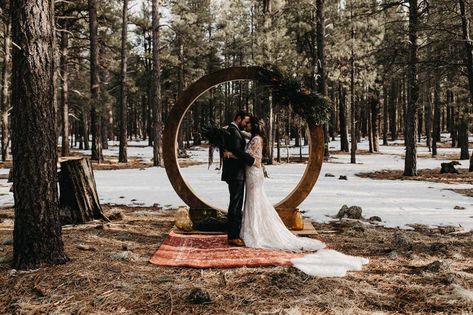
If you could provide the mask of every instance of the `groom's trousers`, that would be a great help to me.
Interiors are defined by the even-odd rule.
[[[232,181],[227,181],[229,189],[230,195],[230,201],[228,211],[228,239],[235,239],[240,238],[240,231],[242,219],[242,211],[244,196],[244,181],[240,180],[234,180]]]

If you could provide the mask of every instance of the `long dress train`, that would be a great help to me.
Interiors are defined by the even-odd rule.
[[[261,165],[263,140],[257,135],[248,144],[246,151],[256,159],[255,166],[247,167],[245,183],[246,194],[240,236],[244,241],[247,247],[275,249],[296,252],[312,252],[300,258],[296,258],[291,261],[295,267],[312,276],[325,277],[344,277],[347,271],[360,271],[363,265],[368,263],[368,259],[343,254],[334,250],[325,249],[326,245],[318,240],[297,236],[287,229],[272,204],[268,199],[264,190],[264,174]]]

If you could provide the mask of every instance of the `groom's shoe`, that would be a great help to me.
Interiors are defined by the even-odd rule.
[[[240,239],[232,239],[230,240],[229,238],[228,243],[231,246],[244,247],[245,245],[244,241]]]

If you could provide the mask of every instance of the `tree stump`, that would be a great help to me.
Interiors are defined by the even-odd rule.
[[[441,170],[440,172],[441,174],[450,173],[458,174],[459,173],[457,169],[456,170],[455,165],[460,165],[462,164],[457,161],[450,161],[452,162],[445,163],[441,163]]]
[[[59,173],[60,199],[60,211],[62,224],[81,224],[96,219],[103,219],[108,220],[103,213],[99,200],[96,188],[96,185],[90,161],[88,158],[83,158],[79,159],[74,159],[61,162],[61,170]]]

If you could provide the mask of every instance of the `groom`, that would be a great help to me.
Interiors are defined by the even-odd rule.
[[[227,182],[230,194],[230,201],[228,209],[228,244],[234,246],[245,246],[244,242],[239,237],[242,218],[242,211],[244,194],[245,172],[245,165],[250,166],[254,164],[255,160],[252,156],[245,152],[246,143],[245,138],[242,132],[250,120],[250,115],[243,111],[240,111],[235,114],[233,121],[227,129],[228,133],[225,138],[225,142],[226,150],[232,153],[238,159],[225,158],[223,164],[222,181]]]

